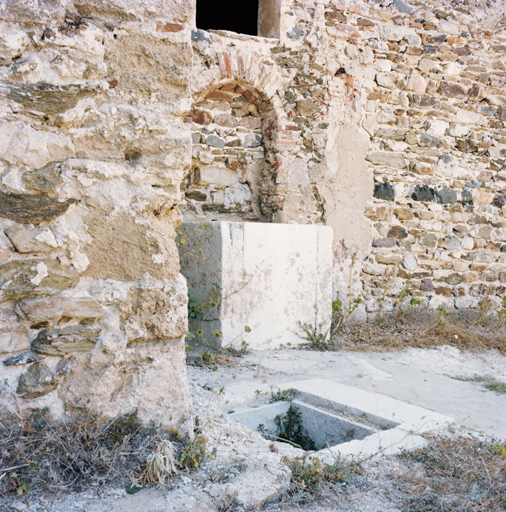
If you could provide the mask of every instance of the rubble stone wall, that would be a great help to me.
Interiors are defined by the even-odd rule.
[[[53,414],[84,406],[111,416],[137,410],[140,419],[169,426],[178,424],[188,416],[189,404],[185,367],[184,338],[187,327],[187,292],[185,280],[180,273],[174,232],[181,219],[178,209],[180,183],[190,167],[191,133],[182,120],[191,105],[190,90],[192,4],[178,0],[57,2],[52,0],[26,1],[0,2],[0,341],[2,394],[8,401],[14,391],[22,408],[50,407]]]
[[[184,420],[189,410],[184,360],[184,335],[187,328],[187,291],[174,240],[181,209],[188,220],[244,220],[330,225],[334,234],[334,294],[346,300],[350,282],[353,296],[362,296],[361,318],[374,314],[383,289],[387,286],[386,310],[407,281],[426,294],[430,306],[473,308],[484,294],[497,302],[506,294],[506,192],[506,40],[504,3],[491,0],[414,1],[392,0],[261,0],[264,38],[217,30],[203,31],[195,26],[195,0],[17,0],[0,2],[0,345],[3,393],[16,392],[25,408],[50,406],[53,412],[83,405],[113,415],[138,408],[141,418],[171,425]],[[276,14],[271,26],[264,25],[268,11]]]
[[[505,222],[506,136],[506,11],[501,3],[472,1],[447,2],[357,1],[294,1],[284,3],[280,39],[257,38],[218,30],[194,32],[194,93],[206,88],[227,88],[230,81],[262,90],[261,81],[277,118],[269,132],[273,150],[264,152],[273,165],[267,181],[277,202],[273,215],[257,219],[277,222],[326,223],[334,228],[335,293],[346,301],[351,276],[353,296],[362,295],[361,317],[375,314],[383,288],[387,286],[386,310],[408,280],[426,296],[431,307],[475,308],[481,297],[490,296],[497,304],[506,293],[506,226]],[[200,216],[186,209],[188,219],[226,218],[239,208],[232,212],[217,209]],[[241,125],[242,112],[228,108],[226,123]],[[201,125],[210,133],[219,126],[209,115]],[[237,177],[240,183],[247,183],[239,165]],[[194,170],[210,164],[193,161]],[[236,133],[229,132],[229,140],[236,140]],[[186,197],[196,197],[192,189]]]

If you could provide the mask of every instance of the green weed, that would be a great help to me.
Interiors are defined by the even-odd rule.
[[[311,457],[305,456],[295,458],[283,457],[282,461],[288,468],[291,472],[291,480],[288,495],[300,502],[312,502],[317,501],[319,497],[325,490],[332,489],[338,490],[350,481],[352,475],[361,473],[361,469],[358,464],[336,457],[335,461],[331,464],[325,464],[317,457]]]
[[[183,447],[177,459],[178,463],[185,468],[188,469],[198,470],[205,457],[207,441],[205,437],[200,434],[192,441],[188,440]]]

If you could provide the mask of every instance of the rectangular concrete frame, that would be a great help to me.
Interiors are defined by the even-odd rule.
[[[303,333],[299,324],[316,325],[325,334],[330,328],[332,309],[332,228],[320,225],[274,224],[212,221],[183,223],[184,244],[180,244],[181,272],[187,279],[189,288],[200,305],[207,301],[214,284],[219,285],[221,299],[216,310],[207,312],[205,322],[190,319],[190,329],[193,333],[203,329],[203,335],[196,345],[215,341],[215,347],[222,346],[240,348],[242,339],[253,349],[270,349],[290,344],[297,345],[305,341],[298,335]],[[212,331],[221,331],[222,335],[214,341]]]
[[[376,453],[389,454],[399,453],[403,449],[409,450],[424,446],[426,442],[420,434],[441,429],[454,422],[453,418],[377,393],[371,392],[322,379],[311,380],[286,383],[285,387],[297,389],[297,399],[326,410],[333,411],[351,418],[360,418],[372,424],[388,429],[379,431],[361,440],[353,440],[318,452],[317,456],[327,462],[332,462],[337,455],[369,456]]]
[[[358,422],[377,431],[362,439],[357,439],[315,452],[313,454],[326,463],[332,463],[338,455],[348,455],[361,458],[377,454],[395,454],[403,450],[415,449],[425,445],[426,441],[420,434],[443,429],[454,422],[453,418],[377,393],[371,392],[323,379],[283,382],[283,389],[294,389],[297,401],[309,406],[313,406],[322,411],[336,414],[353,422]],[[239,402],[247,403],[256,390],[268,392],[268,386],[256,385],[239,385],[234,388],[227,389],[226,398],[229,406],[234,403],[237,410]],[[244,414],[244,410],[234,414]]]
[[[258,430],[259,425],[263,425],[264,431],[273,434],[278,431],[275,421],[275,417],[288,411],[291,404],[297,407],[301,415],[302,423],[307,434],[317,447],[331,446],[354,439],[363,439],[371,434],[376,429],[353,421],[349,421],[342,417],[319,409],[297,400],[290,402],[278,402],[261,407],[229,414],[230,419],[237,421],[251,430]]]

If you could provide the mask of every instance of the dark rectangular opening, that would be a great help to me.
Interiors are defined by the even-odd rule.
[[[224,30],[256,36],[258,33],[258,20],[259,0],[243,0],[239,2],[228,0],[197,0],[196,13],[196,27],[203,30]]]

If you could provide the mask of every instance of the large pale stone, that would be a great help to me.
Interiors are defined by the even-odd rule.
[[[93,240],[85,249],[90,264],[86,270],[85,275],[100,279],[116,279],[124,281],[136,281],[147,272],[154,276],[171,278],[178,272],[177,251],[174,241],[174,229],[171,222],[162,214],[157,218],[154,212],[149,226],[137,223],[134,218],[127,216],[118,216],[113,218],[94,214],[87,219],[88,231]]]
[[[456,116],[457,122],[464,124],[475,124],[480,126],[486,123],[486,117],[480,114],[466,110],[458,110]]]
[[[49,131],[36,130],[19,122],[5,122],[0,125],[0,138],[3,142],[0,148],[0,158],[11,164],[22,164],[34,168],[40,168],[52,161],[61,161],[73,155],[74,147],[70,138],[66,135],[53,133]]]
[[[473,193],[473,202],[478,205],[481,204],[491,204],[493,200],[494,195],[490,192],[482,189],[478,189],[477,191]]]
[[[146,424],[151,423],[168,428],[178,427],[190,415],[190,406],[185,361],[185,348],[184,339],[178,340],[162,340],[145,344],[137,344],[114,354],[95,354],[95,350],[85,358],[86,364],[75,369],[63,380],[58,389],[58,393],[71,410],[85,404],[88,410],[101,411],[105,417],[113,418],[119,415],[137,410],[139,420]]]
[[[0,21],[0,65],[9,65],[15,57],[20,57],[29,44],[30,42],[27,34],[14,24],[10,24]]]
[[[21,317],[35,323],[46,322],[56,322],[62,318],[86,319],[93,320],[102,318],[104,313],[99,303],[93,298],[82,298],[72,297],[55,296],[39,299],[32,299],[19,301],[16,305],[16,310]]]
[[[413,69],[406,85],[406,89],[420,93],[425,93],[427,86],[427,80],[423,77],[421,73],[415,69]]]
[[[185,223],[188,243],[180,247],[182,271],[188,280],[191,291],[200,305],[206,303],[210,295],[218,293],[218,308],[204,311],[205,320],[191,319],[191,329],[195,332],[201,329],[205,332],[199,343],[230,345],[240,349],[242,339],[252,348],[274,348],[287,343],[297,345],[305,341],[296,333],[303,334],[299,326],[303,324],[314,326],[325,335],[330,327],[332,292],[332,231],[330,227],[303,225],[216,222],[206,223]],[[191,256],[199,247],[203,250],[205,261]],[[219,292],[212,292],[214,284],[219,285]],[[223,335],[213,335],[212,331],[220,330]]]
[[[153,340],[164,340],[180,338],[186,333],[187,325],[187,289],[185,280],[181,275],[177,275],[174,279],[153,283],[150,287],[142,286],[131,289],[126,300],[120,304],[122,327],[125,333],[127,343],[131,346],[135,344]]]
[[[46,228],[41,229],[19,225],[14,225],[4,231],[16,249],[20,253],[46,253],[59,246],[52,232]]]
[[[217,187],[226,187],[235,185],[239,181],[239,177],[237,173],[227,168],[209,166],[211,167],[201,167],[199,170],[198,184],[205,186],[213,185]]]
[[[367,155],[366,158],[368,161],[376,165],[390,166],[395,168],[402,169],[408,166],[408,162],[402,155],[398,153],[384,152],[372,152]]]

